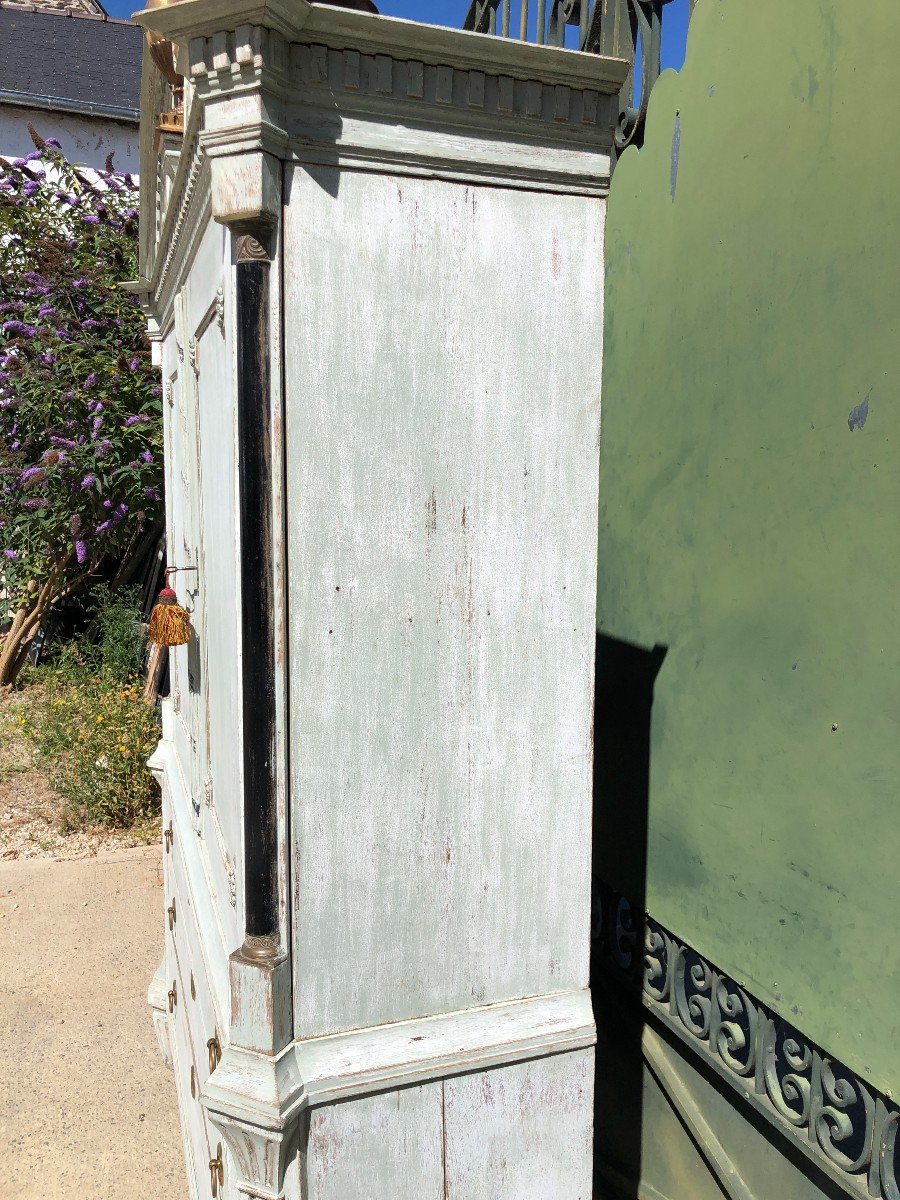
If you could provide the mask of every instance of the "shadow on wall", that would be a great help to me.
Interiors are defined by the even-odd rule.
[[[650,650],[598,633],[596,647],[596,685],[593,841],[593,871],[596,901],[591,980],[598,1031],[595,1101],[595,1167],[599,1196],[636,1197],[636,1180],[640,1180],[643,1113],[643,1071],[634,1031],[622,1027],[620,1009],[601,970],[601,938],[614,936],[614,930],[600,930],[599,912],[602,908],[607,925],[614,916],[607,902],[600,904],[602,889],[611,886],[630,899],[642,925],[632,931],[638,969],[642,969],[644,936],[643,917],[645,911],[652,710],[655,684],[669,647],[658,645]]]

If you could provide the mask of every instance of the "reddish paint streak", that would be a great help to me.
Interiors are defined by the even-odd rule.
[[[561,266],[562,264],[559,238],[559,231],[554,229],[552,235],[552,240],[551,263],[553,276],[555,280],[559,280],[561,272]]]

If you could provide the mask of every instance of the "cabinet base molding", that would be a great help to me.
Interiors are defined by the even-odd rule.
[[[579,990],[491,1005],[485,1007],[295,1042],[278,1055],[267,1055],[231,1044],[203,1088],[201,1099],[208,1116],[225,1139],[239,1173],[238,1193],[264,1200],[281,1200],[286,1170],[298,1146],[302,1119],[308,1109],[407,1087],[423,1085],[456,1076],[590,1048],[597,1042],[589,990]]]

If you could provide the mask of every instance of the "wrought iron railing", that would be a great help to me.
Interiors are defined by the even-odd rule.
[[[730,977],[622,896],[599,882],[595,887],[592,938],[592,970],[604,971],[633,991],[653,1017],[653,1023],[666,1027],[736,1093],[737,1110],[762,1115],[798,1150],[809,1157],[847,1196],[860,1200],[896,1200],[900,1195],[900,1108],[891,1091],[880,1093],[866,1077],[857,1075],[755,996],[744,983]],[[750,1196],[731,1175],[729,1196]],[[655,1057],[652,1037],[643,1049],[652,1070]],[[834,1195],[831,1188],[816,1194]]]
[[[472,0],[463,27],[471,31],[561,47],[577,48],[582,51],[631,61],[632,71],[622,90],[621,113],[616,134],[616,146],[619,153],[631,144],[641,145],[649,94],[660,72],[663,9],[670,0]],[[640,89],[635,88],[634,67],[639,59]]]

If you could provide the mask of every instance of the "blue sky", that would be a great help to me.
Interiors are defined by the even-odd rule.
[[[383,14],[432,23],[459,27],[464,20],[469,0],[375,0]],[[683,63],[688,11],[688,0],[674,0],[666,8],[664,25],[663,66],[679,68]],[[130,16],[140,4],[133,0],[101,0],[111,16]]]

